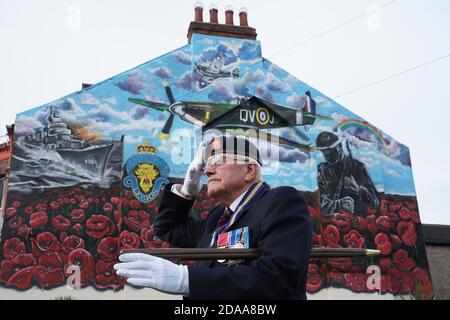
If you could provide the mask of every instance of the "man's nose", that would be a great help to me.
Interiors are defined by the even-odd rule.
[[[206,167],[205,165],[204,174],[208,177],[209,177],[215,173],[215,171],[212,167],[207,165]]]

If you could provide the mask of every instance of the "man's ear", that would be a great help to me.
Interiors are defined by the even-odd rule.
[[[247,164],[246,167],[245,181],[248,182],[254,181],[257,175],[257,166],[254,164]]]

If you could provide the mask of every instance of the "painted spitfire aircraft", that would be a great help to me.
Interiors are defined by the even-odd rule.
[[[210,62],[209,66],[201,65],[195,65],[194,72],[201,76],[199,83],[200,88],[202,89],[210,85],[214,81],[220,78],[239,77],[239,68],[235,68],[232,72],[223,72],[224,59],[223,54],[220,54],[215,57],[213,61]]]
[[[247,136],[288,147],[309,151],[313,150],[310,138],[298,129],[297,126],[313,125],[316,119],[323,120],[333,120],[329,117],[315,114],[316,102],[311,98],[310,91],[306,92],[305,104],[301,107],[296,109],[270,102],[255,96],[248,98],[236,99],[235,103],[212,103],[175,101],[170,87],[165,83],[165,90],[171,105],[141,99],[129,98],[130,102],[161,111],[168,111],[170,115],[165,124],[160,135],[161,140],[169,136],[175,116],[188,123],[201,127],[203,132],[216,129],[228,133]],[[296,142],[284,137],[274,135],[270,133],[270,129],[287,128],[291,129],[307,143]]]

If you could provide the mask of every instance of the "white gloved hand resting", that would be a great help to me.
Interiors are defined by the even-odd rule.
[[[130,253],[120,255],[119,260],[123,263],[118,263],[114,265],[114,269],[117,270],[117,275],[122,277],[127,278],[127,283],[138,286],[149,287],[171,294],[181,294],[187,296],[189,292],[189,278],[187,266],[178,265],[162,258],[140,253]]]
[[[181,193],[190,197],[194,197],[200,192],[202,185],[200,179],[202,174],[202,170],[204,166],[206,161],[205,156],[205,152],[207,147],[211,141],[211,139],[202,142],[199,146],[196,156],[190,164],[186,173],[183,185],[181,189]]]

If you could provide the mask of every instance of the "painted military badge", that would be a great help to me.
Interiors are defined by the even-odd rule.
[[[126,188],[130,188],[137,199],[143,203],[149,203],[154,200],[165,185],[169,183],[168,177],[170,170],[169,166],[165,160],[155,155],[157,149],[146,142],[142,145],[139,145],[137,149],[138,153],[130,158],[125,164],[127,175],[123,180],[123,184]]]

